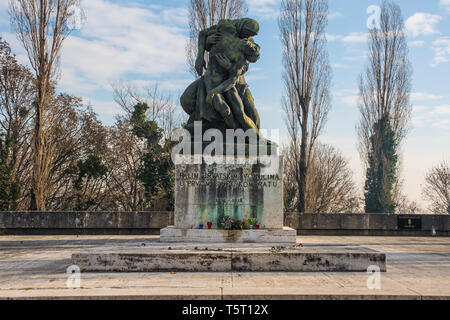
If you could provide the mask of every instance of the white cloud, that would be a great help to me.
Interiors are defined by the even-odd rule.
[[[415,41],[412,41],[408,43],[409,47],[423,47],[425,45],[425,41],[419,40]]]
[[[167,9],[163,9],[161,12],[161,17],[163,22],[169,24],[174,24],[180,26],[186,25],[188,21],[188,10],[185,8],[171,8]]]
[[[438,115],[450,115],[450,105],[442,105],[434,108],[433,113],[434,113]]]
[[[442,6],[444,6],[446,8],[447,12],[449,12],[450,14],[450,0],[440,0],[441,7]]]
[[[427,110],[428,107],[424,106],[416,105],[412,107],[413,113],[415,113]]]
[[[347,35],[338,35],[326,34],[326,36],[327,40],[331,42],[340,41],[347,44],[366,43],[368,38],[368,37],[367,33],[361,32],[353,32]]]
[[[119,113],[118,109],[114,107],[114,103],[98,100],[98,90],[111,90],[111,83],[120,80],[140,79],[151,80],[160,79],[162,75],[166,80],[161,81],[161,87],[180,90],[190,82],[186,80],[177,80],[186,78],[185,45],[187,38],[187,10],[183,8],[175,9],[170,9],[160,6],[144,6],[137,4],[119,4],[104,0],[83,1],[83,7],[86,14],[87,20],[80,30],[69,36],[63,44],[61,59],[61,76],[59,80],[60,90],[85,97],[85,101],[91,101],[95,111],[106,117]],[[3,33],[2,35],[10,44],[20,63],[28,65],[28,59],[21,44],[17,40],[14,34]],[[0,0],[0,7],[5,4],[5,0]],[[170,80],[165,76],[170,74]]]
[[[185,79],[180,79],[166,80],[159,82],[161,89],[171,91],[171,92],[185,90],[188,86],[188,85],[192,83],[192,78],[189,78]]]
[[[181,79],[175,79],[153,80],[137,80],[123,81],[119,81],[130,85],[137,88],[151,88],[157,84],[158,88],[170,94],[179,91],[186,89],[188,85],[192,83],[193,79],[189,78]]]
[[[245,77],[248,82],[262,80],[262,79],[266,79],[267,77],[264,71],[265,71],[264,69],[256,67],[253,67],[251,66]]]
[[[414,101],[422,101],[435,100],[439,100],[444,98],[444,96],[436,95],[428,93],[418,92],[412,92],[410,95],[411,100]]]
[[[367,58],[367,54],[358,54],[360,55],[351,56],[347,56],[343,58],[343,60],[352,62],[364,60]]]
[[[442,38],[436,39],[433,43],[432,48],[434,49],[435,53],[435,57],[434,57],[432,66],[435,67],[442,63],[446,63],[446,62],[450,61],[450,38],[446,37],[447,38]]]
[[[334,63],[336,64],[332,64],[332,68],[337,69],[343,69],[348,67],[347,65],[339,63]]]
[[[348,43],[364,43],[366,42],[368,38],[366,33],[354,32],[348,35],[343,37],[342,40],[343,42]]]
[[[415,14],[406,20],[405,25],[407,32],[415,37],[421,35],[430,35],[438,33],[437,26],[438,22],[443,18],[441,16],[432,14],[419,12]]]
[[[247,0],[248,5],[249,9],[249,16],[255,16],[261,18],[272,19],[276,19],[279,14],[280,5],[281,1],[279,0]]]
[[[448,119],[444,119],[446,120],[440,120],[433,123],[433,127],[434,127],[441,130],[449,130],[450,128],[450,120]]]
[[[77,86],[80,91],[85,92],[101,88],[105,89],[109,88],[111,81],[115,81],[130,75],[138,75],[142,77],[155,77],[165,73],[183,73],[185,65],[184,50],[186,39],[184,28],[187,20],[187,12],[183,9],[173,9],[157,11],[148,8],[123,6],[103,0],[90,0],[83,3],[87,21],[78,34],[70,36],[63,45],[62,58],[62,75],[60,86],[73,90],[73,86]]]
[[[330,20],[342,17],[343,15],[340,11],[336,11],[334,12],[330,12],[328,15],[328,19],[330,19]]]
[[[88,98],[83,98],[83,101],[87,104],[91,106],[94,111],[98,114],[112,116],[124,114],[124,112],[112,99],[109,101],[104,101]]]
[[[351,107],[356,107],[358,102],[359,97],[358,92],[357,90],[351,90],[345,89],[347,90],[342,90],[334,92],[333,96],[335,97],[332,99],[338,101],[339,104],[344,105]]]
[[[416,128],[433,128],[446,131],[450,130],[450,105],[446,104],[445,105],[431,106],[417,105],[413,106],[412,124]]]

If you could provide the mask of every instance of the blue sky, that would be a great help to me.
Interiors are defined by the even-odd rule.
[[[187,22],[187,10],[188,0],[138,0],[134,1],[104,0],[84,0],[83,5],[87,18],[81,29],[72,34],[64,44],[61,62],[60,90],[83,97],[94,109],[105,124],[112,124],[120,109],[113,103],[111,85],[118,80],[140,84],[150,84],[157,81],[162,89],[172,92],[176,99],[193,79],[186,67],[184,49],[188,33]],[[402,176],[405,180],[404,190],[411,200],[422,201],[420,192],[426,170],[442,160],[450,158],[450,99],[449,86],[450,62],[450,0],[397,0],[406,23],[410,51],[409,55],[414,70],[411,100],[413,107],[412,129],[402,148]],[[356,103],[357,93],[357,79],[366,61],[367,8],[372,5],[380,5],[380,0],[329,0],[328,44],[330,59],[333,68],[332,101],[333,108],[320,141],[336,145],[349,160],[362,191],[363,173],[356,147],[357,143],[355,129],[358,118]],[[261,116],[262,128],[279,129],[282,136],[286,135],[280,103],[283,90],[281,79],[281,50],[277,22],[280,0],[248,0],[249,6],[248,16],[255,18],[261,23],[260,35],[254,39],[262,48],[260,62],[252,65],[247,78]],[[7,11],[8,0],[0,0],[0,35],[10,43],[22,64],[28,64],[22,48],[11,31]]]

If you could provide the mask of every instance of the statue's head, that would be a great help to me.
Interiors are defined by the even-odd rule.
[[[246,58],[246,60],[252,63],[254,63],[259,60],[260,54],[260,47],[255,43],[251,40],[243,40],[243,48]]]
[[[248,18],[242,18],[244,19],[240,19],[237,25],[237,30],[240,38],[243,39],[252,37],[257,35],[259,31],[259,26],[258,22],[252,19]]]

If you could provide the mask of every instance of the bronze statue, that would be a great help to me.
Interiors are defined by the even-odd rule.
[[[183,108],[190,116],[187,126],[188,131],[193,132],[194,121],[202,121],[203,131],[213,128],[218,129],[225,133],[225,129],[241,129],[245,130],[253,129],[259,137],[260,121],[259,116],[254,104],[253,98],[243,75],[248,71],[249,63],[254,63],[259,59],[260,47],[252,40],[259,32],[259,24],[254,20],[245,18],[234,20],[221,20],[218,24],[200,32],[198,44],[198,54],[196,62],[196,70],[200,78],[193,83],[186,89],[181,98],[181,104]],[[208,65],[205,72],[205,51],[209,53]]]

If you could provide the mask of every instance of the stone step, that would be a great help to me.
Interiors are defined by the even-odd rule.
[[[72,264],[79,266],[82,272],[366,272],[370,266],[373,270],[386,271],[386,255],[364,247],[352,248],[301,248],[287,247],[273,250],[260,248],[252,249],[218,249],[205,251],[191,250],[155,250],[147,249],[137,250],[111,251],[76,253],[72,254]]]

